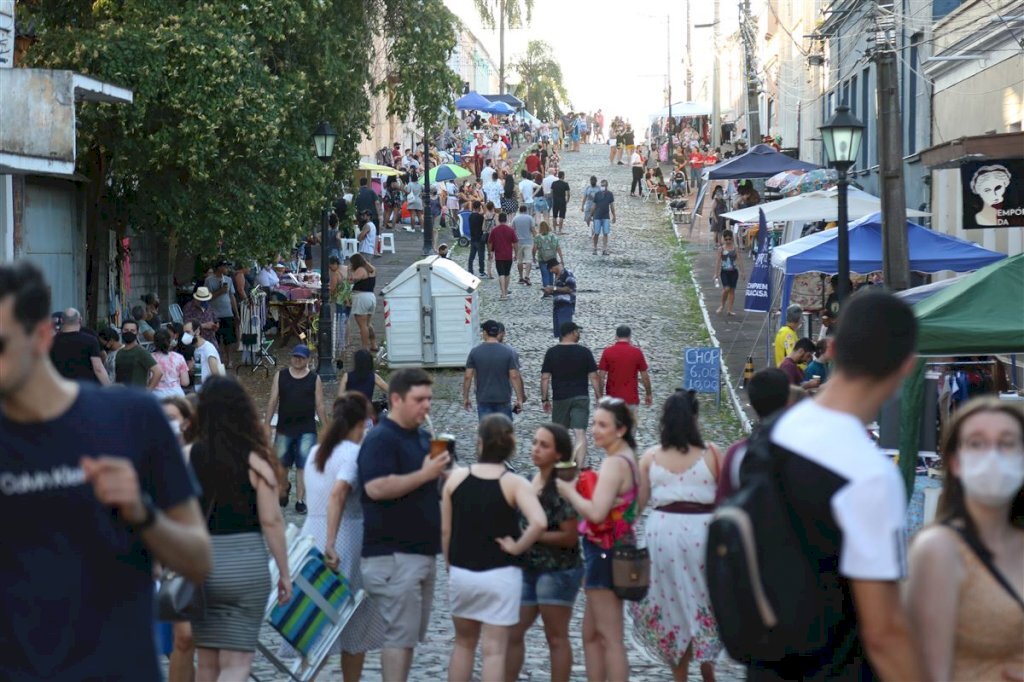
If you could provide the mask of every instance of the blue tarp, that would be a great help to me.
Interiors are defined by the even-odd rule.
[[[804,170],[808,171],[820,168],[816,165],[795,159],[779,152],[767,144],[758,144],[745,153],[704,169],[703,178],[717,180],[758,178],[769,177],[786,170]]]
[[[1005,258],[1005,254],[986,249],[974,243],[937,232],[908,220],[906,224],[910,265],[912,271],[931,273],[947,270],[957,272],[969,272]],[[785,275],[783,309],[788,305],[790,291],[794,275],[812,272],[818,272],[831,275],[836,273],[838,260],[838,230],[832,229],[802,238],[776,248],[772,255],[772,266],[783,270]],[[851,273],[865,274],[881,270],[883,245],[881,213],[874,213],[851,223],[849,227],[849,269]]]
[[[474,91],[472,91],[456,100],[455,105],[457,110],[483,110],[492,104],[491,101],[485,98]]]

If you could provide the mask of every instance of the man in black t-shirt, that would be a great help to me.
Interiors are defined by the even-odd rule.
[[[588,381],[593,388],[595,400],[599,400],[603,394],[596,361],[589,348],[579,345],[581,327],[573,322],[564,322],[560,328],[560,342],[546,351],[541,370],[541,394],[544,412],[552,414],[552,421],[573,430],[576,438],[575,455],[577,463],[582,466],[586,451],[586,429],[589,423],[589,410]]]
[[[481,278],[484,276],[485,268],[485,256],[486,250],[483,236],[484,224],[484,219],[481,202],[477,200],[472,202],[472,211],[468,217],[470,232],[470,253],[466,271],[473,275],[473,263],[475,257],[478,262],[478,272]]]
[[[95,382],[108,386],[111,382],[101,357],[101,351],[97,337],[81,330],[81,314],[75,308],[69,308],[63,312],[63,322],[60,333],[55,335],[50,352],[51,360],[59,373],[66,378],[79,381]]]
[[[552,207],[552,217],[556,234],[562,234],[567,205],[570,195],[570,185],[564,180],[565,176],[564,171],[559,171],[557,175],[558,179],[551,184]]]
[[[371,219],[375,225],[380,224],[379,220],[378,203],[378,196],[368,185],[368,180],[364,177],[359,180],[360,187],[354,202],[357,214],[361,213],[365,211],[370,213]]]

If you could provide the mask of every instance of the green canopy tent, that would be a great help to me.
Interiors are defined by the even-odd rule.
[[[994,263],[965,276],[961,280],[914,304],[913,308],[918,321],[918,353],[923,356],[967,356],[1024,353],[1024,253]],[[921,412],[924,404],[925,362],[922,358],[914,371],[904,382],[901,403],[899,463],[909,493],[912,489],[920,435]]]

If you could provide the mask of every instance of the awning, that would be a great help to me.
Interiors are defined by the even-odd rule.
[[[483,110],[491,104],[490,100],[486,99],[474,91],[468,93],[456,100],[455,105],[456,109],[461,110]]]
[[[834,221],[838,219],[838,188],[830,188],[768,202],[722,214],[723,217],[740,222],[756,222],[758,218],[758,211],[763,210],[767,221],[805,222],[822,221]],[[880,198],[852,187],[848,191],[848,220],[852,221],[881,210]],[[931,214],[907,208],[906,213],[907,217],[925,217]]]
[[[713,166],[704,168],[702,176],[706,179],[736,179],[767,178],[786,170],[816,170],[819,166],[795,159],[779,152],[767,144],[757,144],[746,153],[726,160]]]
[[[921,162],[930,169],[935,170],[958,168],[962,162],[974,160],[1019,157],[1024,151],[1024,132],[1009,133],[964,137],[933,146],[920,152]]]

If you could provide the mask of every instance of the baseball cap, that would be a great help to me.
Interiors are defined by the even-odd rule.
[[[481,329],[489,336],[497,336],[501,330],[501,324],[493,319],[489,319],[481,324]]]
[[[221,258],[216,261],[215,267],[219,267],[230,266],[231,262],[225,258]]]
[[[582,327],[571,321],[570,321],[561,324],[559,331],[560,338],[572,332],[582,330]]]
[[[310,350],[307,345],[303,344],[297,344],[292,350],[291,355],[294,357],[299,357],[308,359],[311,355]]]

